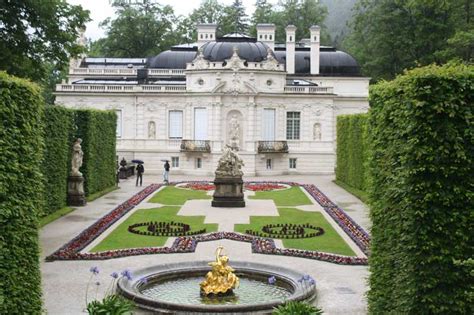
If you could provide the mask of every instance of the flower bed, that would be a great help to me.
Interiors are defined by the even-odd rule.
[[[195,190],[206,191],[210,191],[215,190],[215,185],[210,183],[198,183],[194,182],[192,183],[184,183],[186,184],[176,186],[176,187],[181,188]]]
[[[279,190],[285,189],[289,188],[285,185],[283,185],[275,183],[250,183],[245,185],[245,189],[247,190],[254,191],[264,191]]]
[[[264,238],[232,232],[216,232],[192,236],[185,236],[177,237],[171,247],[158,247],[125,249],[91,253],[84,253],[80,252],[103,232],[147,197],[161,187],[161,184],[152,184],[141,191],[111,211],[62,247],[46,258],[47,261],[62,260],[100,260],[139,255],[179,253],[190,253],[194,252],[198,243],[226,239],[243,242],[252,243],[252,251],[259,254],[280,255],[312,259],[347,265],[367,265],[367,258],[353,257],[306,250],[276,248],[273,239]],[[368,256],[370,239],[369,235],[342,210],[318,189],[313,185],[302,185],[310,194],[354,241],[364,253]],[[281,186],[285,185],[294,186],[299,184],[289,182],[252,182],[252,184],[267,185],[272,184]],[[183,184],[193,184],[210,185],[206,182],[183,182]]]
[[[243,186],[246,190],[255,191],[265,191],[278,190],[287,189],[289,185],[269,182],[250,182],[252,183],[247,183]],[[186,182],[175,187],[187,189],[196,190],[208,191],[215,190],[215,185],[211,183],[203,182]]]
[[[370,251],[369,249],[370,241],[370,237],[367,232],[347,215],[344,211],[335,204],[326,196],[314,185],[302,185],[309,193],[323,208],[344,231],[357,245],[361,249],[364,254],[369,255]]]

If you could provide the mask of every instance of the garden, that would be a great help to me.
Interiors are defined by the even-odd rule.
[[[304,257],[344,264],[367,264],[365,255],[358,256],[330,222],[326,218],[331,217],[364,253],[369,240],[367,233],[313,185],[300,185],[296,183],[246,183],[244,187],[250,200],[271,200],[279,212],[277,216],[259,216],[259,208],[250,209],[252,214],[249,219],[250,224],[234,224],[234,231],[221,231],[217,223],[206,223],[206,215],[180,215],[181,208],[189,201],[210,201],[213,185],[206,182],[187,182],[163,186],[159,184],[150,185],[125,202],[118,206],[50,256],[47,260],[107,259],[134,255],[194,252],[199,242],[227,239],[251,243],[252,251],[256,253]],[[304,211],[298,206],[320,205],[323,211]],[[284,248],[278,248],[273,240],[281,240]],[[212,211],[227,211],[217,208]],[[336,211],[339,216],[333,216]]]

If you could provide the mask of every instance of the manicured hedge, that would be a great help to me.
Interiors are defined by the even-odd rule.
[[[367,152],[367,114],[356,114],[352,115],[342,115],[337,117],[337,153],[336,176],[336,180],[340,181],[350,186],[360,190],[365,191],[367,187],[366,180],[367,174],[366,170]]]
[[[42,169],[45,179],[45,200],[46,204],[44,214],[42,215],[48,215],[66,206],[67,194],[67,179],[70,169],[71,148],[73,141],[73,136],[75,127],[74,118],[74,111],[60,106],[46,106],[45,115],[45,154]]]
[[[382,82],[371,88],[370,95],[371,108],[368,131],[370,147],[369,171],[370,175],[369,195],[371,207],[372,231],[371,255],[369,259],[370,272],[369,310],[371,314],[474,314],[472,294],[473,275],[457,261],[465,261],[474,255],[473,225],[474,193],[474,66],[456,65],[432,66],[412,70],[390,82]]]
[[[83,164],[81,170],[85,179],[85,191],[87,196],[115,185],[116,181],[116,113],[112,111],[84,110],[76,110],[77,137],[82,138],[82,149],[84,153]]]
[[[0,275],[0,314],[40,314],[42,306],[39,264],[38,231],[38,216],[41,211],[43,178],[40,172],[43,153],[43,114],[44,106],[40,89],[35,85],[27,81],[9,76],[4,72],[0,72]]]

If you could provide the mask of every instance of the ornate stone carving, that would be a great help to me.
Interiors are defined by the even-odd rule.
[[[218,162],[218,166],[215,173],[217,177],[240,177],[244,174],[241,169],[244,164],[242,160],[234,149],[231,146],[227,145],[224,149],[223,153]]]
[[[150,121],[148,124],[148,138],[151,139],[155,139],[156,137],[156,125],[154,121]]]
[[[319,123],[315,123],[313,129],[313,139],[317,141],[320,141],[322,136],[321,131],[321,124]]]
[[[209,61],[205,59],[203,54],[203,50],[204,49],[200,48],[198,49],[198,53],[196,57],[192,62],[191,65],[191,69],[201,70],[206,69],[208,69],[210,65]]]
[[[240,134],[240,124],[236,114],[234,114],[229,121],[229,135],[230,145],[232,149],[239,150]]]
[[[271,48],[268,48],[267,51],[267,55],[266,59],[262,62],[262,65],[263,69],[268,70],[279,70],[279,63],[273,56]]]
[[[233,71],[237,71],[243,68],[245,68],[244,61],[238,55],[238,48],[234,46],[233,49],[233,54],[230,59],[226,60],[227,64],[226,63],[226,68],[229,68],[233,70]]]

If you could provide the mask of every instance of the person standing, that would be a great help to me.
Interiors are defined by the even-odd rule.
[[[136,181],[136,187],[140,181],[140,186],[142,186],[142,182],[144,170],[144,168],[143,164],[139,163],[136,167],[137,176]]]
[[[168,160],[166,160],[164,166],[164,174],[163,172],[164,182],[165,184],[169,184],[169,175],[170,165]]]

